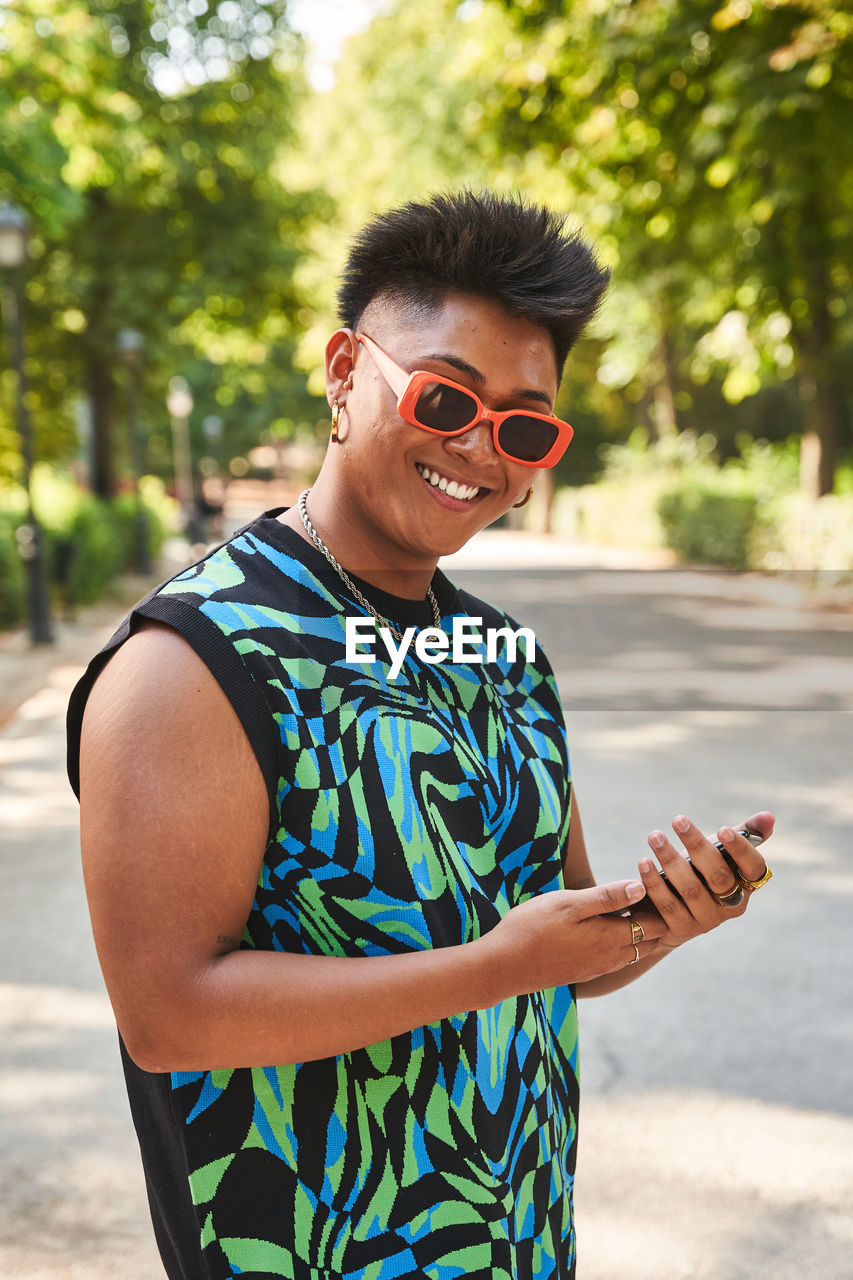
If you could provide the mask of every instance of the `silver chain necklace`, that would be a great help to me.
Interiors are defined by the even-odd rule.
[[[307,513],[307,498],[311,490],[307,489],[301,493],[298,502],[298,510],[303,526],[317,549],[321,552],[364,609],[379,623],[387,628],[399,643],[403,641],[403,634],[382,616],[366,598],[339,564],[313,527]],[[435,595],[431,586],[427,589],[427,598],[432,608],[435,628],[440,628],[441,612]]]

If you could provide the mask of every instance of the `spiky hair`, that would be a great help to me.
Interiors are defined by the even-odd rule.
[[[466,191],[436,195],[427,200],[411,202],[376,217],[357,234],[350,248],[338,294],[339,316],[343,326],[356,329],[367,306],[379,297],[415,309],[436,309],[450,293],[469,294],[501,302],[510,314],[536,324],[551,335],[559,373],[567,355],[598,306],[609,279],[609,271],[599,264],[591,247],[580,231],[555,212],[519,197]]]

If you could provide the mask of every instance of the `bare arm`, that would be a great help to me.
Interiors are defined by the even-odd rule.
[[[268,798],[259,767],[234,710],[206,666],[177,634],[155,623],[126,641],[96,682],[85,713],[81,746],[81,821],[84,874],[99,957],[120,1030],[133,1060],[151,1071],[247,1066],[309,1060],[349,1051],[459,1012],[490,1006],[512,995],[579,979],[624,965],[633,953],[624,943],[624,923],[597,914],[629,903],[624,883],[579,892],[547,894],[510,911],[492,932],[469,944],[386,957],[341,958],[238,949],[251,906],[267,838]]]

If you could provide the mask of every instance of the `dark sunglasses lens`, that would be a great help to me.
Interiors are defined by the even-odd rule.
[[[414,415],[418,423],[438,431],[455,431],[472,423],[476,415],[476,404],[472,397],[463,390],[452,387],[442,383],[435,382],[426,384],[418,396],[414,409]]]
[[[499,442],[504,451],[513,457],[526,462],[537,462],[544,458],[558,438],[558,429],[554,424],[519,413],[505,419],[499,429]]]

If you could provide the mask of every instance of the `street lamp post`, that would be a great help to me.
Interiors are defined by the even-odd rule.
[[[34,456],[31,426],[27,401],[27,385],[24,358],[24,340],[18,276],[27,258],[29,222],[24,212],[9,202],[0,206],[0,268],[9,271],[4,297],[17,383],[17,423],[24,465],[24,482],[27,499],[27,520],[17,531],[18,547],[27,568],[30,636],[34,645],[53,643],[43,549],[43,537],[33,509],[31,485]]]
[[[189,417],[195,404],[186,379],[176,375],[170,381],[166,402],[171,421],[176,494],[182,510],[185,530],[191,526],[193,514],[193,492],[192,469],[189,429]]]
[[[223,437],[224,422],[222,417],[216,414],[206,415],[202,422],[202,427],[208,448],[215,461],[218,470],[221,470],[222,464],[221,452]]]
[[[148,529],[146,515],[139,486],[139,479],[141,471],[141,450],[139,428],[139,412],[142,360],[144,341],[142,335],[132,328],[125,328],[118,333],[118,343],[120,354],[128,370],[128,412],[129,448],[135,506],[135,559],[137,571],[144,576],[150,574],[151,567],[148,543]]]

